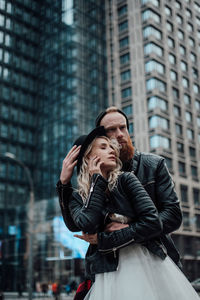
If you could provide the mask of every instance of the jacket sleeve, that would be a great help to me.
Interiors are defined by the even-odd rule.
[[[163,234],[167,234],[172,232],[176,230],[180,227],[182,220],[182,215],[180,207],[180,203],[176,193],[175,190],[173,181],[167,167],[164,159],[161,159],[156,172],[156,181],[155,185],[156,191],[155,193],[156,197],[156,204],[159,214],[160,220],[162,221],[163,227]]]
[[[133,173],[124,173],[122,184],[125,188],[127,196],[131,202],[134,212],[137,217],[135,221],[130,224],[129,223],[129,227],[116,231],[112,232],[102,232],[98,233],[98,247],[99,251],[111,250],[123,247],[134,241],[138,243],[148,240],[160,235],[162,231],[162,224],[160,221],[157,210],[148,194],[147,193],[137,178]]]
[[[69,202],[72,195],[73,189],[71,183],[69,183],[65,185],[60,182],[59,180],[56,186],[56,190],[58,194],[60,207],[65,224],[70,231],[75,232],[79,231],[79,229],[74,222],[71,216],[71,214],[69,208]]]
[[[72,197],[69,203],[69,207],[70,213],[76,226],[82,231],[86,233],[96,233],[103,224],[104,216],[104,211],[106,196],[105,192],[108,184],[106,180],[99,174],[94,174],[92,178],[90,190],[88,197],[83,205],[83,201],[78,201],[77,196],[72,195]]]

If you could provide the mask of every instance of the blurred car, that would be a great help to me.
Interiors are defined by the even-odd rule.
[[[198,292],[200,292],[200,278],[198,278],[192,282],[191,283],[194,289]]]

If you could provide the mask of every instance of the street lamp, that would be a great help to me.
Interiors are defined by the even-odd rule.
[[[28,167],[13,154],[9,152],[5,152],[5,153],[0,156],[2,156],[10,159],[14,161],[18,164],[23,168],[25,172],[29,183],[30,189],[29,211],[28,217],[29,221],[29,242],[28,246],[29,251],[28,262],[28,269],[29,289],[28,288],[29,295],[29,300],[32,300],[32,296],[33,290],[32,291],[33,279],[33,239],[34,219],[34,186],[30,171]]]

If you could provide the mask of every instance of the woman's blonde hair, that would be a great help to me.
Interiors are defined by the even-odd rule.
[[[90,185],[91,177],[89,173],[88,167],[89,155],[97,138],[103,138],[108,141],[111,146],[114,150],[115,151],[117,160],[115,161],[117,162],[116,167],[112,170],[110,172],[108,176],[108,189],[111,190],[116,186],[117,180],[118,177],[121,172],[120,172],[122,165],[120,158],[119,160],[119,155],[120,151],[119,150],[119,146],[116,140],[111,140],[108,138],[104,136],[99,136],[101,137],[96,137],[88,147],[83,157],[81,168],[80,167],[80,172],[77,179],[78,185],[78,191],[81,196],[83,200],[83,202],[85,202],[89,194]]]

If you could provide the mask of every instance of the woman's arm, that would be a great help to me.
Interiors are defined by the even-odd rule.
[[[72,197],[69,203],[69,207],[70,213],[75,224],[80,230],[86,233],[96,233],[99,229],[100,226],[102,226],[104,218],[104,212],[106,195],[105,192],[108,184],[106,180],[99,174],[94,174],[92,177],[91,186],[90,190],[89,195],[84,204],[80,196],[72,194]],[[78,200],[79,197],[79,202]]]

